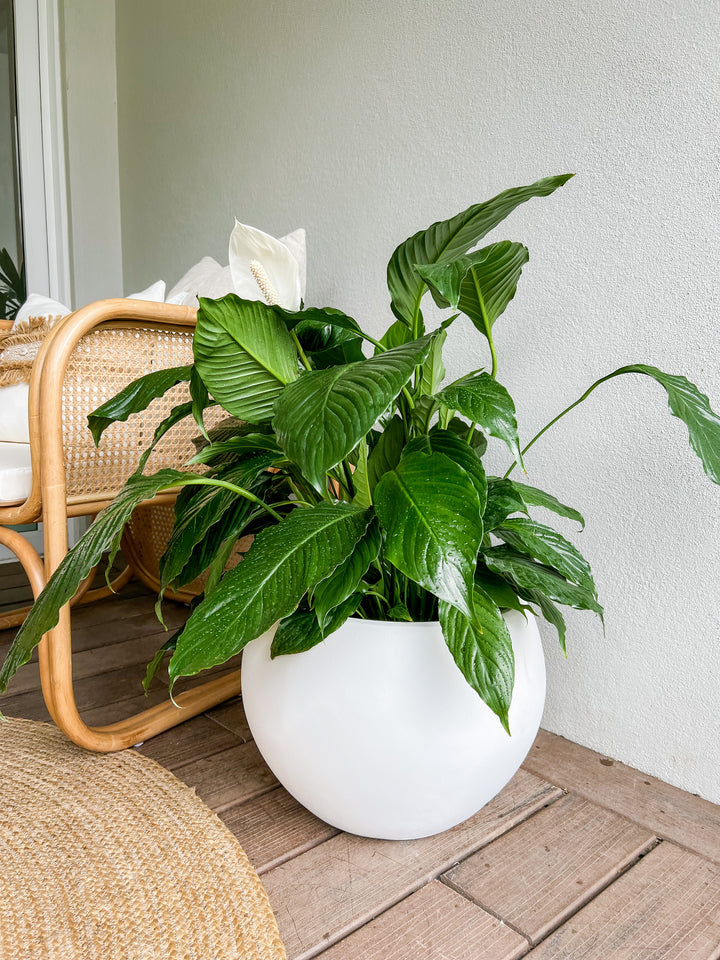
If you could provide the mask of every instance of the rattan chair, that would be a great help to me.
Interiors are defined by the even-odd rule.
[[[33,365],[29,396],[30,448],[33,486],[25,502],[0,508],[0,543],[9,548],[22,564],[36,597],[68,551],[67,520],[71,517],[95,514],[110,502],[133,470],[159,423],[177,403],[187,399],[187,386],[180,384],[143,413],[107,428],[97,449],[87,426],[86,415],[136,377],[156,369],[191,363],[195,309],[151,302],[120,299],[96,302],[64,318],[50,331]],[[143,741],[241,692],[239,670],[175,696],[176,705],[168,701],[107,727],[87,727],[78,713],[73,692],[71,652],[71,605],[108,596],[110,588],[89,590],[92,574],[61,613],[59,624],[40,643],[39,656],[43,698],[54,721],[75,743],[95,751],[116,751]],[[194,451],[191,440],[198,430],[191,418],[169,431],[153,452],[145,472],[183,465]],[[137,534],[142,525],[142,512],[122,544],[129,566],[111,585],[116,591],[136,573],[151,586],[158,586],[147,552]],[[43,522],[44,558],[10,525]],[[150,503],[163,509],[166,530],[175,493],[162,493]],[[18,611],[0,626],[21,622],[25,611]],[[189,600],[192,589],[175,597]]]

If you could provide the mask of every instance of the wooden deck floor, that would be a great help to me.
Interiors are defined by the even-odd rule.
[[[319,956],[327,960],[505,960],[524,957],[542,960],[712,960],[720,959],[720,808],[558,737],[542,731],[522,770],[496,799],[466,823],[436,838],[405,842],[372,841],[341,833],[313,817],[277,784],[252,741],[239,699],[171,730],[139,748],[192,787],[235,833],[264,880],[290,960]],[[74,614],[75,672],[78,704],[89,723],[100,724],[122,718],[147,704],[139,686],[146,663],[165,637],[153,616],[153,597],[133,583],[118,597],[80,609]],[[0,707],[8,715],[48,720],[39,690],[37,664],[29,664],[16,678]],[[0,567],[0,603],[16,599],[21,579],[11,565]],[[166,621],[171,628],[186,617],[186,609],[168,604]],[[152,686],[151,704],[167,697],[167,687],[160,680]],[[0,654],[12,637],[0,633]]]

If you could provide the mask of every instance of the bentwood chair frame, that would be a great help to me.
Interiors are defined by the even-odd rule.
[[[190,307],[120,299],[101,301],[80,309],[56,324],[46,338],[33,365],[29,391],[29,423],[33,489],[23,504],[0,507],[0,542],[18,556],[36,598],[68,551],[67,520],[72,517],[96,514],[114,498],[152,436],[155,426],[183,396],[187,386],[181,384],[163,399],[154,401],[146,415],[137,415],[125,424],[114,424],[106,431],[98,453],[83,421],[98,404],[98,388],[110,395],[132,380],[149,371],[148,353],[156,353],[156,367],[189,364],[196,311]],[[137,744],[240,693],[240,670],[190,689],[131,718],[103,727],[87,727],[78,712],[73,691],[71,644],[71,605],[101,598],[125,585],[135,572],[130,564],[109,587],[89,591],[92,573],[81,586],[75,598],[61,610],[58,625],[44,636],[38,648],[43,697],[49,712],[58,727],[80,746],[100,752],[118,750]],[[148,469],[182,466],[192,452],[191,436],[198,431],[190,421],[173,429],[170,445],[159,444],[148,463]],[[43,557],[17,532],[7,526],[42,521],[45,547]],[[100,357],[108,357],[100,362],[95,389],[82,372]],[[169,490],[150,501],[154,504],[173,504],[176,494]],[[3,628],[20,622],[27,611],[20,611],[0,623]]]

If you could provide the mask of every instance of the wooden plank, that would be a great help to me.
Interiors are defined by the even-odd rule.
[[[586,800],[569,794],[500,838],[447,873],[443,879],[459,892],[512,925],[535,944],[587,902],[655,844],[656,838],[652,832]]]
[[[377,841],[342,833],[313,849],[269,871],[263,878],[290,960],[307,958],[330,946],[447,870],[459,860],[470,855],[561,795],[561,791],[522,770],[495,799],[468,821],[438,836],[412,841]]]
[[[138,638],[96,649],[83,651],[73,655],[73,675],[75,679],[99,675],[106,672],[126,667],[135,667],[139,684],[145,675],[145,666],[168,637],[164,632]],[[13,695],[39,689],[40,683],[39,667],[37,663],[28,663],[21,668],[11,682],[9,692]]]
[[[247,721],[241,699],[237,697],[208,711],[205,715],[229,730],[244,742],[251,740],[252,736]]]
[[[282,788],[277,788],[252,800],[231,807],[221,813],[220,817],[238,839],[257,872],[262,874],[276,866],[314,847],[340,832],[322,821],[307,810]]]
[[[176,771],[191,762],[227,750],[238,745],[239,741],[231,732],[203,716],[196,716],[156,736],[137,748],[141,753],[161,764],[168,769]]]
[[[112,619],[99,623],[77,626],[75,615],[73,618],[72,635],[72,648],[74,653],[86,650],[103,648],[108,645],[148,635],[159,635],[164,632],[153,610],[149,610],[118,619]],[[165,624],[168,629],[166,640],[187,618],[187,611],[174,608],[165,612]]]
[[[197,793],[212,810],[218,813],[236,804],[244,802],[267,792],[277,786],[277,781],[266,765],[254,742],[249,742],[196,761],[189,763],[176,772],[179,779],[196,789]]]
[[[720,806],[685,792],[662,781],[565,739],[541,730],[523,766],[529,771],[569,791],[580,795],[652,830],[657,836],[669,839],[720,864]]]
[[[124,701],[136,697],[143,701],[142,679],[144,675],[144,669],[139,669],[137,664],[93,676],[75,680],[74,690],[77,706],[83,717],[96,715],[92,714],[92,710],[118,701]],[[13,696],[7,695],[0,699],[0,709],[10,716],[41,720],[47,718],[41,691],[37,689]],[[151,688],[152,698],[145,702],[145,706],[150,706],[167,698],[168,694],[167,687],[156,680]],[[110,721],[95,719],[88,721],[94,725]]]
[[[526,952],[528,944],[526,940],[494,917],[437,881],[432,882],[322,954],[323,960],[440,960],[515,960]]]
[[[663,842],[528,955],[533,960],[717,960],[720,956],[720,869],[715,865],[668,842]]]

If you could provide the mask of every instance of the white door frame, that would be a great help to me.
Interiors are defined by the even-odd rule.
[[[71,306],[70,255],[63,107],[63,81],[58,0],[14,0],[16,83],[19,164],[24,253],[28,291],[49,296]],[[80,517],[68,521],[71,546],[87,527],[87,519]],[[42,524],[37,530],[24,532],[25,538],[42,554],[43,548]],[[9,551],[0,547],[0,563],[16,559]]]
[[[27,285],[30,292],[45,294],[71,306],[70,254],[63,110],[63,81],[58,0],[14,0],[19,161]]]

